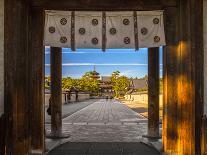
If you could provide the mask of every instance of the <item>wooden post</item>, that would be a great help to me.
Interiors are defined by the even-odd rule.
[[[62,134],[62,49],[58,47],[51,47],[50,61],[51,67],[51,134],[47,137],[50,138],[67,138],[68,136]]]
[[[180,0],[179,9],[179,21],[180,25],[179,34],[179,46],[178,50],[180,54],[178,59],[180,63],[179,66],[179,80],[178,109],[178,138],[178,154],[201,155],[201,150],[202,120],[204,107],[203,102],[203,78],[204,74],[203,73],[203,15],[203,0]]]
[[[0,116],[0,155],[5,155],[5,121],[4,114]]]
[[[179,60],[180,54],[178,50],[179,40],[179,22],[178,18],[179,16],[179,12],[178,8],[168,7],[169,8],[165,8],[165,30],[167,46],[163,47],[163,110],[162,133],[163,149],[166,154],[177,154],[178,152],[177,148],[178,136],[178,95],[179,90],[178,86],[179,74],[179,66],[180,62]]]
[[[28,56],[28,31],[29,7],[27,1],[19,0],[4,0],[5,4],[4,37],[5,38],[4,42],[5,62],[4,60],[5,74],[5,86],[4,90],[5,94],[4,96],[5,110],[4,109],[5,114],[6,128],[5,132],[6,142],[6,154],[19,155],[24,155],[29,154],[29,150],[30,142],[31,138],[29,134],[29,124],[30,120],[29,105],[29,95],[28,91],[29,87],[28,82],[29,82],[28,69],[29,69],[28,64],[29,63]]]
[[[166,13],[166,35],[167,45],[164,51],[164,108],[163,135],[163,149],[166,154],[176,154],[181,155],[185,154],[192,155],[198,155],[202,154],[201,151],[202,119],[203,113],[203,44],[203,22],[202,24],[203,16],[203,0],[179,0],[178,7],[176,8],[166,8],[165,15]]]
[[[62,49],[57,47],[51,47],[51,55],[50,53],[51,61],[51,104],[51,131],[54,136],[58,136],[61,134],[62,126],[62,96],[61,98],[62,92],[62,87],[61,83],[62,75]]]
[[[44,13],[43,9],[37,8],[32,8],[30,12],[31,13],[30,18],[30,23],[29,21],[30,27],[30,31],[29,37],[30,35],[29,44],[29,58],[30,56],[29,63],[30,61],[29,68],[30,66],[29,73],[30,76],[29,81],[29,85],[31,89],[29,89],[30,111],[30,119],[31,117],[30,125],[31,141],[30,150],[31,154],[43,154],[45,150],[44,149],[44,134],[45,130],[44,123],[44,73],[44,48],[43,44],[44,24]]]
[[[205,155],[206,153],[207,155],[207,144],[206,139],[207,141],[206,137],[207,139],[207,131],[206,133],[207,125],[207,119],[206,115],[204,115],[202,121],[202,141],[201,139],[202,144],[201,153]]]
[[[148,135],[146,135],[150,138],[159,138],[159,48],[149,48],[148,51]]]

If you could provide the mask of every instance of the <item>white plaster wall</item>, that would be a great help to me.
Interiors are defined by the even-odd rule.
[[[146,93],[142,93],[138,94],[126,95],[124,96],[125,98],[125,100],[131,101],[135,101],[140,103],[147,104],[148,102],[148,94]],[[159,102],[160,106],[163,106],[163,94],[160,94],[159,97]]]
[[[82,101],[90,99],[90,94],[88,93],[89,94],[85,93],[79,93],[78,96],[79,101]],[[45,105],[48,106],[49,104],[49,99],[51,95],[49,94],[45,94]],[[75,94],[71,94],[71,100],[69,101],[74,102],[75,102],[76,98],[75,100],[76,96]],[[65,96],[66,95],[62,94],[62,103],[63,105],[66,101],[65,100]]]
[[[204,7],[203,12],[204,10],[203,14],[204,18],[203,16],[204,20],[204,113],[207,114],[207,0],[204,0]]]
[[[4,0],[0,0],[0,117],[1,115],[2,113],[3,115],[4,103]]]

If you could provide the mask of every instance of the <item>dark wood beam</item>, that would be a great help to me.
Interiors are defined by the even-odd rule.
[[[5,119],[4,115],[1,115],[0,118],[0,155],[5,155],[5,128],[6,130],[5,125]]]
[[[165,9],[165,29],[167,45],[169,46],[165,46],[163,52],[163,93],[163,121],[162,132],[163,148],[166,153],[172,153],[176,154],[178,150],[177,150],[178,128],[178,112],[177,108],[178,104],[178,95],[179,87],[178,83],[179,75],[179,63],[180,65],[179,58],[179,54],[180,54],[178,50],[179,42],[179,15],[178,8],[174,8],[170,7]]]
[[[150,138],[159,138],[159,48],[149,48],[148,51],[148,135],[146,135]]]
[[[51,66],[51,136],[58,137],[60,137],[62,133],[62,49],[58,47],[51,47],[51,52],[50,56],[51,56],[50,62]]]
[[[203,32],[204,25],[203,27],[203,1],[201,0],[197,0],[199,1],[194,1],[190,4],[192,8],[195,13],[192,14],[194,22],[192,20],[193,26],[191,30],[192,31],[194,31],[192,35],[194,36],[193,41],[194,41],[194,45],[192,46],[193,52],[193,59],[195,75],[194,74],[195,82],[195,106],[194,104],[195,110],[195,138],[195,154],[203,154],[203,152],[201,152],[201,140],[202,134],[204,135],[205,133],[202,133],[202,124],[204,112],[204,54],[203,35],[201,34],[205,34]]]
[[[45,130],[44,123],[44,70],[44,48],[43,44],[44,24],[44,13],[43,9],[37,8],[32,8],[30,11],[30,26],[29,33],[30,31],[29,37],[30,35],[29,44],[29,55],[30,59],[29,72],[29,79],[30,93],[29,97],[30,103],[30,119],[31,117],[30,126],[31,141],[30,150],[31,154],[36,154],[34,155],[43,154],[44,152],[44,128]]]
[[[105,11],[106,10],[143,10],[162,9],[165,7],[175,7],[177,4],[176,0],[167,0],[169,1],[163,0],[98,0],[100,1],[94,0],[32,0],[31,5],[35,7],[43,7],[46,9],[52,9],[71,10],[101,10]]]
[[[6,131],[6,154],[18,154],[24,155],[29,154],[29,146],[30,142],[29,127],[30,118],[29,111],[29,95],[28,91],[29,87],[28,83],[29,79],[28,72],[29,67],[28,66],[29,61],[28,54],[28,29],[29,8],[25,0],[5,0],[5,18],[4,25],[5,23],[4,36],[5,40],[4,45],[5,59],[5,94],[4,99],[5,107]]]
[[[179,129],[178,133],[180,133],[179,138],[178,145],[180,154],[192,154],[201,155],[201,128],[204,107],[203,106],[203,44],[203,0],[180,0],[180,33],[180,41],[179,46],[180,58],[179,56],[180,63],[179,67],[180,67],[179,83],[180,83],[178,111],[179,113],[178,117],[179,123]]]
[[[165,56],[164,65],[164,106],[163,137],[164,151],[165,153],[198,155],[202,154],[201,151],[202,119],[203,115],[203,42],[203,4],[203,0],[179,0],[179,5],[178,10],[168,10],[166,22],[168,24],[166,33],[168,44],[164,52]],[[171,16],[176,13],[176,16]]]

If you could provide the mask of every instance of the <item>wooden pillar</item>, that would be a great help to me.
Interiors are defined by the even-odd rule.
[[[0,116],[0,155],[5,155],[5,121],[4,114]]]
[[[51,69],[51,134],[47,136],[49,137],[47,138],[55,138],[53,139],[60,138],[66,138],[70,136],[62,133],[62,48],[56,47],[51,47],[50,59]]]
[[[179,42],[179,9],[175,7],[167,7],[169,8],[165,8],[165,30],[167,46],[163,47],[163,118],[162,131],[163,149],[166,154],[177,154],[178,130],[178,108],[177,110],[178,104],[178,93],[179,87],[178,83],[179,75],[179,66],[180,62],[179,60],[180,54],[178,50]]]
[[[62,78],[62,49],[57,47],[51,47],[50,61],[51,65],[51,103],[51,134],[56,137],[56,136],[59,137],[61,133],[62,129],[62,86],[61,82]]]
[[[179,128],[178,131],[179,135],[178,144],[178,148],[179,154],[200,155],[201,153],[201,147],[202,119],[204,107],[203,106],[203,44],[203,0],[180,0],[179,7],[180,19],[179,17],[180,27],[180,40],[178,49],[180,53],[179,61],[180,61],[179,85],[178,104],[178,124]]]
[[[159,138],[159,48],[149,48],[148,51],[148,137],[151,138]]]
[[[164,106],[163,135],[164,152],[167,154],[176,154],[181,155],[185,154],[192,155],[198,155],[202,154],[201,151],[202,119],[203,113],[203,22],[202,24],[203,16],[203,0],[179,0],[178,7],[176,8],[166,8],[166,32],[167,46],[164,51]]]
[[[29,67],[29,76],[30,74],[29,83],[29,88],[30,95],[29,93],[30,107],[30,119],[31,117],[30,126],[31,141],[30,150],[31,154],[36,154],[34,155],[43,154],[44,152],[44,134],[45,130],[44,123],[44,73],[44,48],[43,44],[44,24],[44,13],[43,9],[36,8],[32,8],[30,12],[31,13],[30,20],[30,31],[29,56],[30,57],[29,62],[30,62]]]
[[[5,99],[5,113],[6,129],[5,133],[6,141],[6,154],[13,155],[28,155],[29,153],[30,140],[29,129],[30,116],[29,107],[29,84],[28,65],[29,61],[28,54],[28,30],[29,8],[28,3],[24,0],[5,0],[5,27],[4,31],[5,37],[4,49],[5,55]]]

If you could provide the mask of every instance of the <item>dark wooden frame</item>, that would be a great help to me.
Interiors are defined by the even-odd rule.
[[[5,0],[5,98],[6,146],[7,154],[42,154],[44,151],[44,112],[43,98],[44,92],[43,86],[44,82],[44,66],[43,39],[44,9],[71,10],[147,10],[164,9],[166,14],[166,31],[167,45],[164,49],[164,109],[163,132],[163,144],[165,153],[175,152],[179,154],[201,154],[201,124],[203,113],[203,27],[202,20],[203,0],[115,0],[106,0],[102,1],[98,0],[25,0]]]

